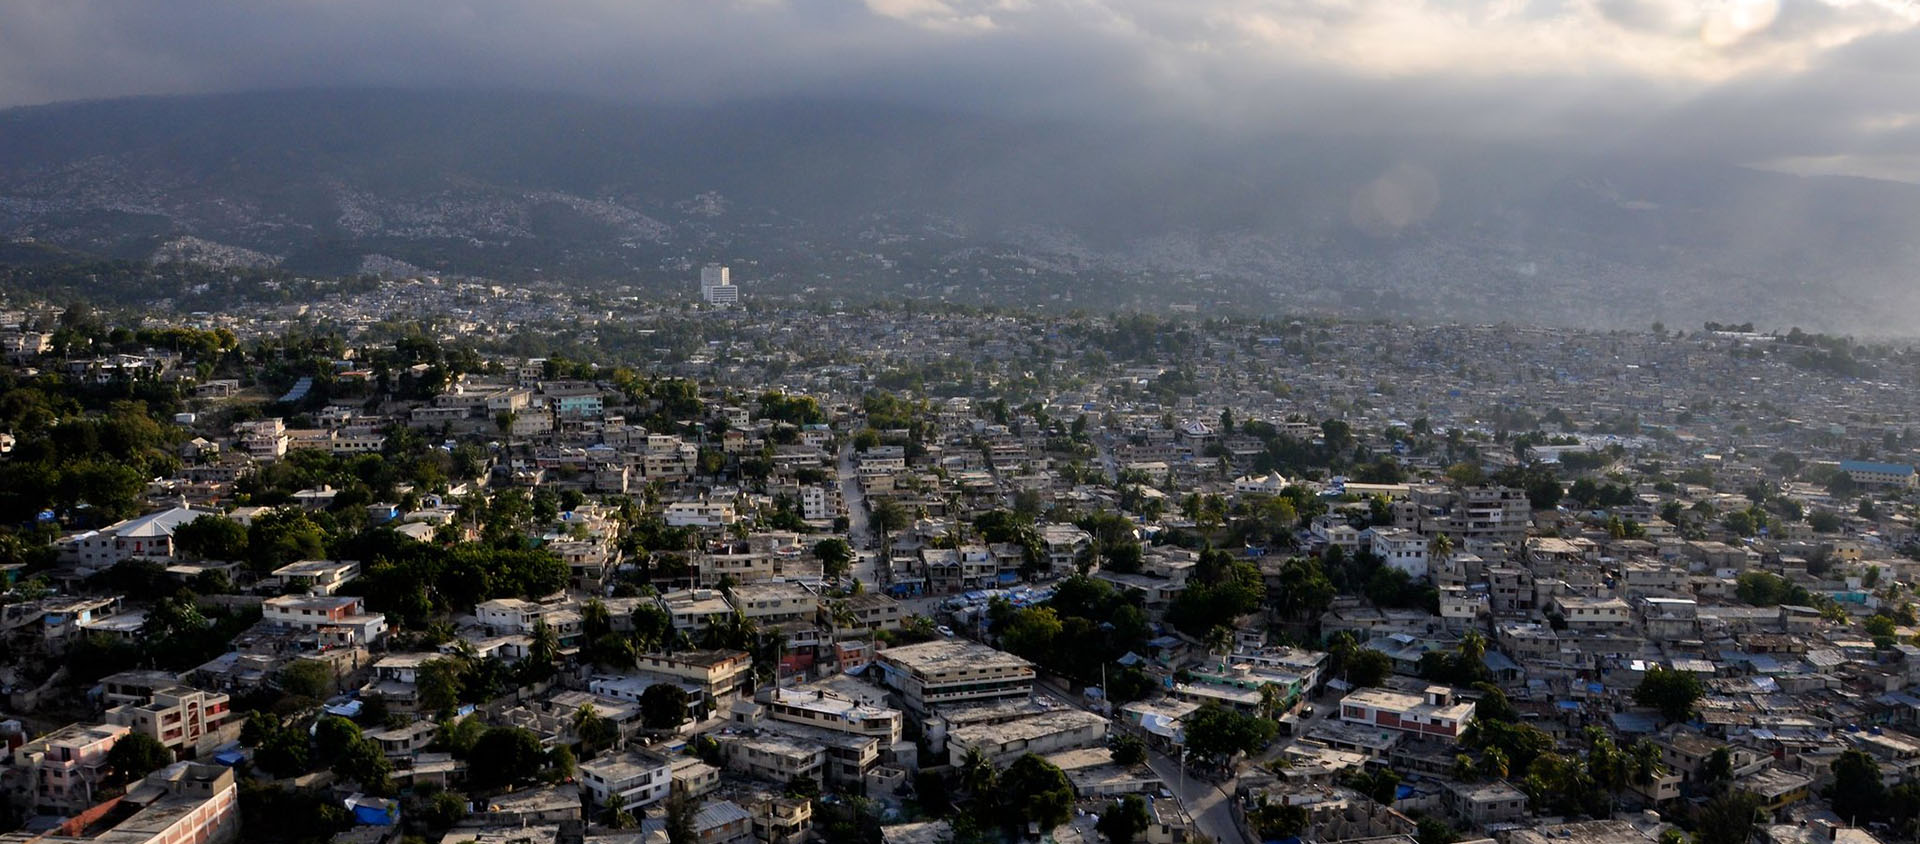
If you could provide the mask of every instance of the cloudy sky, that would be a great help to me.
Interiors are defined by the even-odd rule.
[[[1179,120],[1215,128],[1538,138],[1631,150],[1651,144],[1800,169],[1920,175],[1920,0],[167,0],[8,0],[0,10],[0,106],[86,98],[322,86],[497,87],[561,91],[621,99],[704,102],[800,96],[871,97],[898,102],[1082,119]]]

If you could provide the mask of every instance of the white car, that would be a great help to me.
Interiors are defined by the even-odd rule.
[[[941,635],[945,637],[953,637],[955,634],[953,630],[949,627],[944,625],[936,626],[936,631]]]

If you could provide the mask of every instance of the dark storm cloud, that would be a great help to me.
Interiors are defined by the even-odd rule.
[[[12,0],[0,13],[0,105],[82,98],[315,86],[502,87],[565,91],[611,98],[695,102],[798,96],[871,97],[923,105],[1250,130],[1543,138],[1629,152],[1651,143],[1751,160],[1806,156],[1857,156],[1918,153],[1911,89],[1920,67],[1917,0],[988,0],[556,0],[552,2],[389,0]]]

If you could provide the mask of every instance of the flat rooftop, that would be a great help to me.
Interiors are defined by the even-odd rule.
[[[968,725],[951,730],[949,740],[969,745],[989,745],[1028,741],[1052,735],[1106,725],[1105,717],[1079,710],[1067,709],[1005,723]]]
[[[1024,659],[997,649],[965,640],[951,639],[941,639],[918,644],[891,648],[880,651],[878,655],[881,659],[897,664],[914,671],[937,672],[964,667],[979,669],[1031,669],[1031,663]]]

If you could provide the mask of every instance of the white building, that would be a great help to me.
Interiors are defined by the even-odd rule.
[[[717,305],[731,305],[739,302],[739,290],[731,283],[729,267],[719,265],[709,265],[702,268],[701,275],[701,295],[704,302]]]
[[[379,641],[389,629],[383,614],[366,612],[359,597],[314,596],[278,596],[264,600],[262,607],[264,621],[315,633],[330,644],[351,645],[368,645]]]
[[[1455,699],[1452,689],[1444,686],[1428,686],[1422,696],[1376,688],[1357,689],[1341,700],[1340,719],[1349,723],[1396,730],[1449,741],[1457,740],[1461,732],[1473,719],[1475,703]]]
[[[1403,571],[1416,581],[1428,578],[1428,550],[1426,538],[1412,531],[1399,528],[1374,527],[1370,531],[1370,550],[1388,566]]]
[[[605,807],[612,795],[619,795],[629,811],[661,801],[668,796],[673,782],[672,767],[668,759],[642,749],[632,748],[621,754],[610,754],[578,765],[580,780],[591,796],[594,805]]]
[[[725,528],[737,521],[738,517],[731,501],[684,501],[671,503],[665,508],[664,521],[669,527]]]
[[[127,520],[96,530],[64,537],[55,543],[60,561],[88,569],[105,569],[125,560],[134,559],[168,560],[174,556],[173,534],[178,527],[200,517],[214,514],[185,507],[176,507]]]

